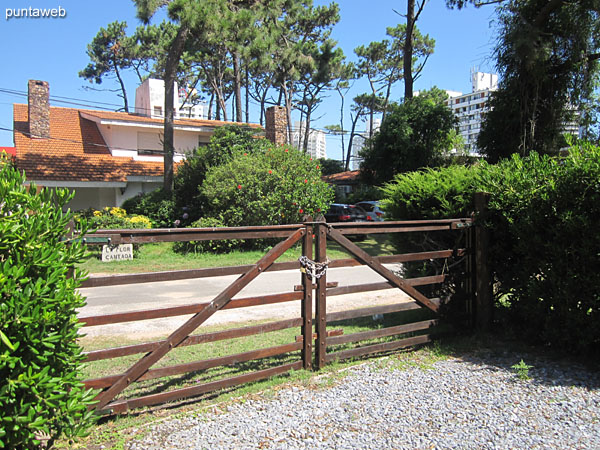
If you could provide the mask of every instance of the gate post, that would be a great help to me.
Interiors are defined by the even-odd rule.
[[[475,240],[475,270],[476,286],[475,323],[477,331],[488,331],[492,321],[493,303],[493,298],[491,277],[488,258],[489,258],[489,232],[483,223],[487,216],[487,205],[489,198],[489,194],[481,192],[477,192],[474,197],[476,217]]]
[[[317,339],[316,342],[316,368],[320,369],[324,367],[326,363],[326,290],[327,283],[325,272],[321,277],[317,279],[316,302],[316,316],[315,314]],[[326,249],[327,229],[324,221],[316,226],[316,256],[315,261],[319,263],[325,263],[327,258],[326,255]]]
[[[313,283],[311,275],[307,272],[303,273],[302,280],[303,296],[301,309],[302,317],[302,326],[301,333],[303,337],[302,359],[303,363],[303,368],[308,370],[312,368],[312,345],[313,337],[312,314],[312,293],[313,289],[312,284]],[[306,233],[303,240],[302,247],[302,255],[311,260],[313,256],[313,227],[310,223],[305,223]],[[306,217],[304,222],[311,222],[312,218]]]

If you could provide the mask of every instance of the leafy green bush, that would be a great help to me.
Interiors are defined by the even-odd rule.
[[[123,203],[122,208],[126,210],[128,214],[146,216],[151,220],[154,228],[169,228],[177,226],[176,221],[181,219],[182,213],[179,213],[175,205],[173,194],[167,192],[161,188],[151,192],[128,199]]]
[[[230,162],[214,167],[209,170],[201,191],[207,200],[206,215],[218,218],[225,226],[274,225],[300,222],[304,215],[315,215],[326,209],[333,197],[333,190],[321,180],[320,166],[307,155],[292,148],[282,147],[274,147],[262,152],[235,156]]]
[[[387,184],[383,189],[384,197],[382,204],[386,211],[386,215],[394,220],[408,220],[454,218],[468,216],[473,209],[473,193],[475,189],[475,177],[479,168],[454,165],[445,168],[429,169],[397,175],[392,183]]]
[[[416,219],[466,216],[472,209],[473,192],[482,191],[490,193],[489,215],[485,222],[491,232],[490,264],[495,282],[495,293],[498,308],[506,308],[507,326],[529,341],[552,344],[561,348],[584,353],[598,353],[600,348],[600,274],[596,269],[600,252],[600,234],[595,227],[600,213],[600,148],[582,143],[571,147],[565,158],[553,158],[533,153],[524,158],[514,155],[496,165],[484,163],[468,168],[452,167],[401,175],[385,188],[386,215],[393,219]]]
[[[0,447],[10,449],[34,449],[43,437],[49,438],[50,444],[61,435],[73,437],[82,435],[93,420],[93,413],[86,411],[94,396],[79,382],[82,359],[81,350],[76,341],[78,326],[76,310],[84,305],[84,300],[76,290],[84,275],[73,267],[84,257],[85,247],[79,242],[62,242],[71,214],[62,212],[62,208],[70,198],[67,190],[51,191],[43,188],[38,194],[35,187],[24,187],[24,176],[0,160],[0,411]]]
[[[497,295],[505,300],[511,322],[520,335],[535,342],[550,343],[565,350],[600,354],[600,274],[597,269],[600,252],[600,234],[597,229],[597,219],[600,215],[600,148],[587,144],[581,144],[571,148],[568,157],[559,159],[533,154],[526,158],[513,157],[481,173],[480,184],[492,193],[490,204],[492,233],[491,264],[498,283]]]
[[[174,251],[178,253],[195,253],[225,253],[239,247],[244,242],[239,240],[204,240],[200,241],[175,242],[173,246]],[[198,220],[190,225],[194,228],[218,228],[225,226],[216,218],[207,217]]]
[[[271,145],[270,141],[263,139],[258,139],[255,134],[256,130],[231,125],[217,128],[210,141],[208,146],[198,148],[192,154],[187,157],[177,169],[174,180],[174,189],[176,208],[187,213],[187,217],[181,221],[182,226],[190,224],[205,215],[206,199],[201,193],[200,187],[204,182],[209,168],[225,164],[237,156],[248,155],[266,151]]]

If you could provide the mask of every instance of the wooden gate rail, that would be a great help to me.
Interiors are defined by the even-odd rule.
[[[169,281],[193,279],[242,274],[251,269],[253,265],[241,265],[237,266],[167,271],[130,274],[123,274],[96,276],[92,275],[82,283],[81,288],[108,286],[153,282]],[[454,250],[444,250],[381,256],[373,258],[380,263],[399,263],[432,259],[448,258],[454,256],[464,256],[467,249],[461,248]],[[298,261],[274,263],[265,271],[272,272],[299,269],[300,265]],[[332,268],[351,267],[364,264],[359,261],[349,258],[332,261],[328,267]]]
[[[303,366],[302,360],[296,362],[287,364],[225,379],[207,383],[197,386],[193,386],[162,393],[149,395],[133,399],[122,400],[118,400],[110,404],[110,409],[115,413],[123,413],[130,409],[159,404],[195,396],[214,391],[247,383],[261,380],[286,373],[293,370],[301,370]]]
[[[299,340],[301,341],[237,354],[188,363],[175,365],[154,369],[150,369],[143,374],[137,381],[142,381],[176,375],[218,367],[280,355],[299,350],[303,347],[303,340]],[[100,389],[110,387],[124,375],[120,374],[85,381],[86,388]]]
[[[240,291],[276,260],[280,256],[299,240],[306,232],[305,228],[300,228],[293,233],[284,241],[279,243],[264,256],[254,267],[239,278],[214,299],[211,303],[205,306],[202,311],[198,312],[184,324],[176,330],[161,344],[142,358],[126,372],[109,388],[98,395],[96,409],[100,410],[104,408],[131,383],[138,380],[150,367],[185,339],[199,326],[224,306],[231,301],[232,297]]]
[[[235,338],[244,337],[292,328],[300,327],[303,323],[301,318],[294,318],[275,322],[220,331],[195,335],[190,335],[177,346],[181,347],[225,340]],[[149,352],[157,348],[164,341],[151,342],[124,346],[106,349],[84,352],[87,362],[108,359],[136,354]]]
[[[93,326],[145,320],[193,314],[200,312],[211,305],[212,301],[194,304],[147,310],[143,310],[93,316],[82,317],[78,320],[88,326]],[[220,309],[233,309],[261,305],[272,304],[300,300],[304,297],[301,292],[284,293],[235,299],[234,299]]]
[[[463,248],[374,257],[367,254],[344,235],[462,230],[469,227],[474,219],[457,219],[331,224],[320,222],[264,227],[134,230],[99,230],[96,234],[84,237],[90,245],[106,243],[140,243],[234,239],[285,238],[254,265],[106,276],[91,276],[81,287],[93,287],[235,275],[241,276],[210,302],[147,310],[83,317],[79,319],[84,327],[194,314],[165,340],[85,352],[87,362],[145,353],[139,361],[123,373],[84,381],[86,387],[103,390],[98,395],[96,409],[120,413],[132,408],[158,404],[266,378],[300,368],[309,369],[313,366],[313,341],[316,337],[314,365],[317,369],[334,360],[392,350],[424,343],[432,339],[430,334],[409,337],[405,335],[434,329],[438,324],[437,318],[350,334],[343,334],[343,330],[327,330],[328,323],[373,315],[423,309],[438,313],[441,303],[440,299],[428,298],[416,290],[416,286],[444,283],[446,274],[407,279],[401,278],[383,265],[436,259],[465,258],[465,289],[473,294],[474,279],[473,233],[469,232]],[[339,286],[334,282],[327,282],[327,273],[316,281],[306,272],[301,277],[302,285],[295,287],[298,291],[252,297],[232,298],[262,272],[299,269],[299,262],[275,262],[287,249],[302,241],[302,254],[309,259],[317,261],[328,264],[328,269],[366,265],[385,278],[385,282]],[[300,351],[301,360],[216,381],[131,399],[115,399],[121,392],[133,383],[282,355]],[[254,335],[297,327],[302,331],[294,342],[232,355],[157,368],[150,368],[174,348]],[[270,323],[196,335],[191,334],[218,310],[279,303],[302,300],[300,317]],[[331,313],[326,312],[326,297],[386,289],[398,288],[410,296],[412,301]],[[352,258],[327,261],[326,238],[336,242],[351,254]],[[327,353],[327,346],[336,346],[391,337],[400,339]],[[315,292],[315,316],[313,320],[313,288]]]
[[[408,294],[414,301],[406,309],[418,309],[425,308],[437,314],[440,306],[440,299],[429,299],[413,287],[417,285],[441,283],[446,279],[444,274],[411,280],[400,277],[387,268],[383,266],[384,258],[374,258],[344,236],[344,234],[385,233],[389,232],[442,231],[456,230],[469,227],[473,221],[466,219],[440,221],[436,224],[423,220],[418,225],[414,223],[372,224],[367,228],[356,224],[334,224],[318,223],[314,224],[318,229],[317,238],[318,262],[326,262],[326,238],[332,239],[355,257],[358,263],[367,265],[388,281],[364,285],[346,286],[325,290],[327,295],[343,294],[396,287]],[[373,353],[393,350],[429,342],[432,338],[431,334],[403,338],[390,342],[378,343],[330,353],[327,352],[328,345],[331,346],[402,335],[432,329],[438,325],[437,319],[433,319],[404,325],[328,338],[326,324],[332,321],[385,313],[401,310],[394,308],[372,308],[335,316],[326,313],[326,295],[317,302],[317,346],[316,364],[319,368],[334,360],[361,356]],[[426,259],[423,254],[428,253],[431,259],[464,256],[471,251],[465,248],[453,250],[443,250],[436,252],[425,252],[403,255],[405,261],[416,261]],[[327,280],[319,279],[317,285],[317,291],[323,291]],[[468,238],[465,243],[468,247],[470,243]]]

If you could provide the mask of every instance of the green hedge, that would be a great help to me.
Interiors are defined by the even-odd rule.
[[[600,253],[600,234],[596,225],[600,214],[600,148],[582,143],[573,146],[566,157],[554,158],[532,154],[524,159],[516,155],[495,165],[481,163],[470,168],[453,167],[401,175],[386,187],[384,205],[388,217],[398,220],[465,216],[473,210],[472,201],[474,191],[490,192],[489,217],[486,224],[491,230],[491,261],[498,309],[506,313],[507,321],[502,325],[508,326],[524,339],[582,353],[599,353],[600,337],[600,274],[597,270]]]
[[[82,357],[81,350],[76,341],[78,327],[76,310],[84,305],[84,300],[76,290],[84,275],[73,267],[84,255],[85,250],[82,244],[75,242],[68,244],[62,241],[71,215],[60,211],[70,198],[67,190],[51,191],[43,188],[38,194],[34,185],[28,188],[24,185],[25,177],[9,165],[0,160],[0,443],[0,448],[15,449],[34,449],[43,437],[48,437],[51,444],[58,436],[74,437],[82,434],[93,419],[92,413],[86,410],[92,399],[92,394],[86,391],[80,380]]]

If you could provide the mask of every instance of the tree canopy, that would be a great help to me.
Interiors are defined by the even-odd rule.
[[[564,145],[565,124],[576,119],[575,111],[582,111],[598,83],[598,65],[600,42],[600,0],[580,0],[574,1],[552,0],[511,0],[504,3],[499,10],[500,33],[495,53],[501,78],[499,89],[492,95],[491,108],[479,136],[478,145],[489,160],[494,161],[517,152],[524,155],[534,150],[540,153],[554,153]]]
[[[444,152],[450,150],[452,142],[452,131],[455,127],[456,119],[450,108],[446,105],[447,93],[435,87],[428,91],[424,91],[410,99],[405,99],[403,103],[392,106],[379,131],[372,139],[371,145],[365,145],[360,153],[363,160],[361,164],[361,174],[363,179],[369,183],[378,185],[391,180],[395,174],[433,166],[438,164]]]

